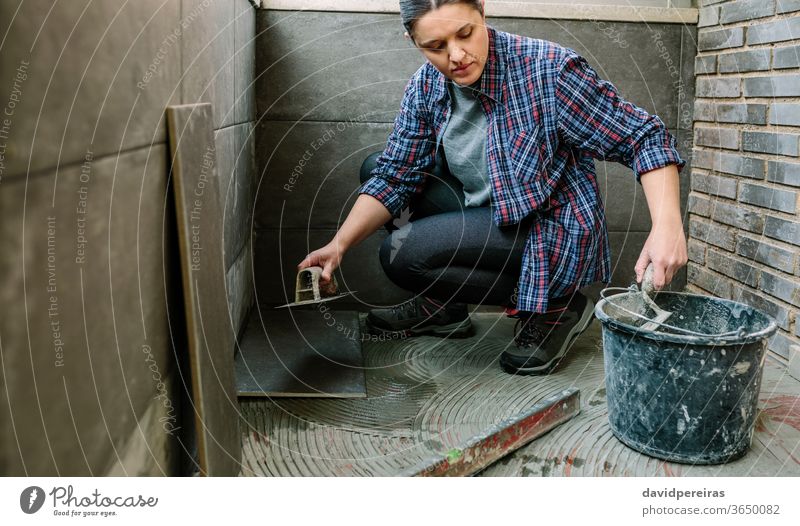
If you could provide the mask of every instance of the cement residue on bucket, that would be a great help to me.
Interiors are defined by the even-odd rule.
[[[610,428],[617,438],[637,451],[662,459],[693,464],[713,464],[731,461],[745,454],[752,438],[767,340],[777,329],[777,324],[769,316],[749,306],[728,300],[686,293],[662,292],[651,297],[658,308],[672,313],[667,321],[653,329],[646,328],[654,313],[638,291],[622,289],[623,293],[610,296],[604,294],[594,311],[603,326],[603,346]]]
[[[767,329],[772,322],[770,318],[758,311],[740,303],[703,296],[684,293],[666,292],[654,295],[652,299],[659,308],[673,313],[667,321],[653,329],[643,328],[656,318],[656,312],[648,306],[640,293],[632,291],[605,297],[602,308],[595,309],[602,322],[604,318],[616,325],[637,331],[643,337],[665,335],[717,339],[721,337],[728,339],[733,337],[740,338],[745,335],[753,335]]]

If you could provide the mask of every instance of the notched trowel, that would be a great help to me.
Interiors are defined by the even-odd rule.
[[[331,276],[331,280],[326,284],[321,283],[321,277],[323,270],[321,267],[313,266],[301,270],[297,273],[295,292],[295,301],[275,308],[283,308],[314,304],[335,300],[353,294],[353,291],[342,293],[338,293],[338,284],[335,276]]]

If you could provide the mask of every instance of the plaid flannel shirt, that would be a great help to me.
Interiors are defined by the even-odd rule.
[[[662,120],[621,99],[614,85],[600,79],[584,59],[573,51],[553,43],[498,31],[488,26],[489,52],[480,83],[480,99],[489,122],[487,149],[493,219],[498,226],[515,224],[531,214],[536,215],[526,242],[518,286],[517,308],[526,312],[545,312],[549,297],[560,297],[595,281],[610,282],[610,254],[606,221],[595,173],[593,158],[616,161],[633,169],[637,182],[643,173],[675,163],[680,170],[684,164]],[[427,61],[409,81],[392,131],[370,179],[359,190],[376,198],[396,217],[404,209],[413,194],[421,192],[438,153],[441,137],[451,110],[444,76]]]

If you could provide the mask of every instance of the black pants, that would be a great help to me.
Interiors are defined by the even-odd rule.
[[[513,297],[520,273],[523,251],[531,224],[529,220],[507,227],[498,227],[493,223],[491,209],[487,207],[465,207],[462,184],[447,171],[446,160],[438,163],[429,177],[423,192],[412,199],[409,209],[386,225],[390,233],[380,247],[380,262],[388,278],[401,288],[446,302],[457,302],[515,307]],[[368,156],[362,165],[360,176],[362,183],[367,180],[380,152]]]

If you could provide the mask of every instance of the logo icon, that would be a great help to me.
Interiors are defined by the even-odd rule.
[[[27,514],[35,514],[42,506],[45,499],[45,493],[43,489],[37,486],[31,486],[22,491],[20,498],[20,506],[23,512]]]
[[[411,212],[409,207],[407,207],[401,211],[401,215],[393,220],[392,223],[397,229],[392,235],[391,248],[389,262],[392,263],[410,233],[411,229],[413,225],[410,221]]]

